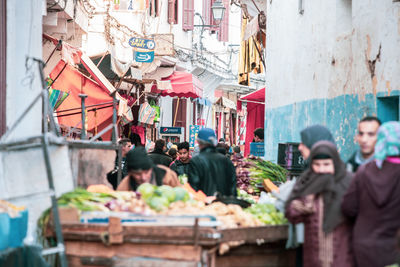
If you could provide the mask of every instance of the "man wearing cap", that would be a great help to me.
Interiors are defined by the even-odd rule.
[[[163,185],[168,185],[174,187],[179,186],[180,184],[176,174],[171,170],[169,168],[162,165],[155,165],[146,152],[145,148],[141,147],[137,147],[133,150],[129,151],[126,157],[126,162],[127,166],[128,174],[120,183],[117,188],[118,191],[136,191],[137,187],[141,184],[146,183],[150,183],[158,186]]]
[[[230,159],[221,154],[216,151],[216,147],[217,141],[215,133],[211,128],[204,128],[199,131],[197,138],[197,142],[200,149],[200,153],[191,159],[188,170],[188,180],[190,185],[196,190],[201,190],[208,196],[214,196],[217,192],[224,196],[236,196],[236,178],[235,169]]]

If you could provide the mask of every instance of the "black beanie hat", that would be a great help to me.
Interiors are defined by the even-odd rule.
[[[153,167],[153,162],[149,156],[148,156],[146,151],[144,147],[139,146],[134,149],[129,151],[126,156],[126,162],[128,171],[133,170],[147,170]]]

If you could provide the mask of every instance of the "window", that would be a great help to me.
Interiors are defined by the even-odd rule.
[[[159,0],[149,0],[149,15],[154,17],[159,15]]]
[[[399,104],[400,106],[399,100],[399,96],[392,96],[388,97],[378,97],[377,100],[377,109],[378,117],[382,122],[395,121],[399,121]]]
[[[178,22],[178,0],[168,0],[168,23],[173,24],[177,24]]]
[[[230,8],[229,0],[224,0],[222,1],[224,5],[224,6],[226,9],[224,13],[224,16],[220,24],[218,36],[218,40],[224,42],[228,42],[229,40],[229,15],[230,11],[229,6]]]
[[[210,29],[211,33],[216,33],[218,30],[218,40],[224,42],[228,41],[229,37],[229,14],[230,0],[222,0],[222,2],[226,8],[224,14],[222,21],[218,22],[214,20],[212,13],[212,7],[213,3],[217,0],[203,0],[203,10],[202,15],[204,22],[204,24],[209,25],[216,25],[215,27],[211,27],[206,29]]]
[[[194,26],[194,0],[183,0],[182,15],[182,28],[184,31],[193,30]]]
[[[7,20],[6,5],[7,1],[0,1],[0,137],[4,134],[6,130],[6,24]]]

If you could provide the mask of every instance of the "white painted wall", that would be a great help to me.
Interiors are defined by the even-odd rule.
[[[41,11],[37,8],[42,6],[42,0],[22,0],[20,1],[7,1],[7,59],[6,88],[7,86],[6,99],[7,108],[6,119],[7,127],[11,127],[12,125],[41,91],[41,80],[37,64],[31,60],[26,61],[28,57],[42,58],[42,20]],[[41,102],[39,101],[25,117],[20,124],[9,137],[9,140],[17,138],[21,138],[41,134]]]
[[[326,1],[310,0],[304,1],[304,15],[298,14],[298,0],[288,1],[267,1],[266,11],[267,15],[266,82],[267,86],[266,99],[269,108],[283,106],[313,98],[331,98],[344,94],[360,93],[362,95],[381,91],[400,90],[400,24],[400,3],[395,3],[391,0],[376,1],[372,0],[344,0]],[[376,80],[372,80],[367,61],[375,58],[381,45],[380,61],[377,61],[375,70]]]
[[[7,108],[7,127],[10,127],[31,103],[32,101],[42,90],[41,79],[37,63],[26,59],[32,57],[42,60],[42,16],[41,9],[43,0],[22,0],[20,1],[7,1],[7,74],[6,78],[7,94],[6,102]],[[42,150],[37,148],[20,151],[0,151],[0,199],[20,197],[27,194],[42,192],[48,188],[46,172]],[[61,147],[51,146],[50,155],[57,195],[73,188],[73,182],[67,147]],[[41,134],[42,104],[40,100],[33,108],[20,122],[19,126],[3,141],[9,141],[33,136]],[[28,241],[34,241],[37,220],[43,211],[50,206],[50,197],[42,195],[34,199],[24,198],[14,199],[12,203],[26,206],[29,211]]]

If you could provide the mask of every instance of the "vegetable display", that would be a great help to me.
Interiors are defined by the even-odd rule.
[[[286,224],[287,222],[286,218],[285,218],[283,213],[278,211],[273,204],[253,204],[252,206],[244,210],[247,212],[251,214],[263,223],[269,225],[271,225]]]
[[[251,194],[259,194],[260,190],[263,186],[263,179],[269,179],[273,182],[278,183],[282,183],[286,181],[287,170],[277,164],[257,158],[249,158],[244,160],[237,165],[237,184],[238,188],[247,192]]]

